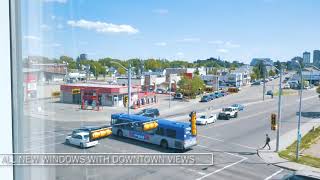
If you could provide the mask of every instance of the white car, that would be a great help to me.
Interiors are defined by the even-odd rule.
[[[196,120],[196,124],[201,125],[206,125],[211,123],[215,123],[217,119],[217,118],[216,114],[208,116],[202,115],[198,118]]]
[[[66,137],[66,144],[70,144],[78,146],[81,148],[85,148],[94,146],[98,144],[98,141],[90,141],[89,134],[89,132],[85,131],[81,132],[73,133],[73,134]]]
[[[290,89],[290,84],[285,84],[283,88],[286,89]]]

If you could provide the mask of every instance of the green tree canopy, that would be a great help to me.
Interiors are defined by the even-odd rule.
[[[195,98],[196,95],[200,93],[203,93],[205,89],[205,86],[203,80],[198,76],[196,75],[191,79],[187,77],[182,77],[180,81],[178,83],[179,89],[177,90],[187,96],[192,97],[190,98]]]

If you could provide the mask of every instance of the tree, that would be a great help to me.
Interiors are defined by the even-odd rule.
[[[197,68],[194,72],[195,75],[199,75],[199,70]]]
[[[187,77],[182,77],[180,81],[178,83],[179,89],[177,90],[187,96],[192,97],[190,98],[195,98],[197,94],[201,93],[205,90],[205,86],[203,80],[198,76],[196,75],[191,79]]]
[[[320,94],[320,85],[319,85],[316,90],[317,93]]]
[[[250,74],[251,80],[256,80],[257,79],[257,75],[254,73],[252,73]]]
[[[275,76],[277,74],[271,69],[269,72],[269,76]]]
[[[124,68],[120,67],[119,68],[118,66],[117,71],[120,75],[124,75],[126,72],[126,70]]]

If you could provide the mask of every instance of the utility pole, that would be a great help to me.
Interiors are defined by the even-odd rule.
[[[129,66],[127,70],[128,74],[128,114],[130,114],[130,110],[131,100],[131,65],[129,61]]]

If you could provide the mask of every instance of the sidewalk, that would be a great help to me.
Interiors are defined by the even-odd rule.
[[[320,168],[316,168],[309,166],[297,163],[281,158],[275,150],[276,144],[276,140],[274,140],[270,142],[270,146],[272,147],[272,150],[257,150],[258,152],[259,157],[263,159],[266,163],[270,164],[287,169],[296,171],[301,170],[315,171],[320,173]],[[296,140],[297,134],[297,129],[295,129],[282,135],[280,138],[280,145],[279,149],[280,151],[285,149],[289,146]],[[315,128],[319,126],[320,126],[320,119],[313,119],[309,121],[311,122],[309,123],[303,124],[301,127],[301,132],[302,136],[303,136],[309,132],[313,127],[314,126]]]

